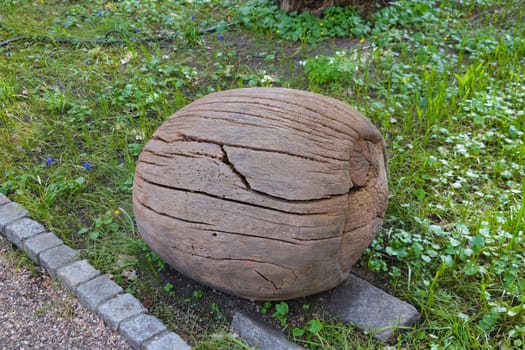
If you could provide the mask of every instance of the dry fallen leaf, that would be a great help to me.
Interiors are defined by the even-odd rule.
[[[128,270],[126,270],[122,271],[121,276],[127,278],[129,280],[134,280],[138,277],[137,276],[136,270],[132,269]]]

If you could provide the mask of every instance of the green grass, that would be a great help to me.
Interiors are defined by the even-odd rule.
[[[266,1],[78,1],[74,2],[7,0],[0,3],[0,41],[22,37],[0,48],[0,191],[29,209],[32,216],[83,253],[96,267],[113,276],[198,349],[245,349],[240,341],[224,334],[227,328],[217,308],[204,317],[197,306],[202,303],[198,293],[173,307],[177,294],[161,282],[165,266],[143,242],[134,228],[131,203],[131,188],[136,158],[152,133],[170,115],[188,103],[210,92],[245,86],[282,86],[310,90],[332,96],[354,105],[376,124],[385,136],[389,158],[390,203],[383,229],[358,265],[375,273],[391,293],[410,302],[422,312],[422,322],[399,335],[395,348],[468,349],[523,348],[525,341],[525,146],[525,10],[520,0],[400,1],[365,18],[354,9],[332,9],[322,20],[308,15],[283,15]],[[335,322],[318,313],[297,322],[272,308],[290,333],[290,339],[311,349],[383,348],[351,325]],[[127,43],[116,45],[84,45],[76,40],[124,39]],[[137,40],[160,35],[177,36],[173,41],[143,42]],[[335,39],[357,44],[348,50],[337,49]],[[218,31],[200,36],[197,31],[217,25]],[[49,38],[72,40],[70,44],[49,42]]]

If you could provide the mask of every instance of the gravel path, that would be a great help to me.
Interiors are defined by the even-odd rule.
[[[34,273],[23,267],[17,267],[18,261],[14,259],[11,246],[4,237],[0,236],[0,350],[31,349],[41,349],[66,350],[80,349],[84,350],[131,349],[129,345],[121,339],[118,334],[105,327],[102,319],[81,306],[79,302],[54,281],[37,266]]]

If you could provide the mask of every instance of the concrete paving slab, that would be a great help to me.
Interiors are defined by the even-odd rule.
[[[63,244],[63,241],[59,239],[52,233],[48,232],[45,232],[40,234],[35,235],[27,239],[22,243],[24,251],[25,251],[31,260],[38,264],[40,263],[39,254],[48,249],[56,247]]]
[[[57,279],[71,291],[74,292],[77,286],[90,280],[100,275],[100,272],[93,267],[87,260],[80,260],[72,263],[61,268],[57,269]]]
[[[160,335],[156,336],[150,340],[147,341],[143,346],[144,350],[164,350],[168,349],[173,350],[189,350],[192,348],[179,336],[173,332],[167,332],[169,333],[164,333]]]
[[[96,312],[99,305],[114,297],[123,291],[123,289],[108,277],[104,275],[95,278],[85,283],[79,285],[76,290],[77,295],[81,303],[89,309]]]
[[[303,350],[304,348],[288,341],[286,336],[278,330],[266,324],[258,317],[254,315],[249,315],[243,312],[236,311],[233,317],[232,324],[233,329],[237,333],[251,346],[261,350]]]
[[[123,338],[127,342],[135,349],[140,349],[141,345],[146,341],[166,330],[168,328],[158,319],[152,315],[140,314],[137,316],[122,322],[119,327],[119,333]]]
[[[99,306],[98,312],[110,328],[117,332],[121,322],[133,316],[147,312],[147,309],[134,297],[130,294],[123,294],[111,299]]]
[[[5,227],[9,224],[19,219],[24,217],[28,214],[27,210],[17,203],[13,202],[6,203],[8,204],[0,206],[0,231],[5,233]]]
[[[56,271],[57,269],[66,265],[79,259],[79,253],[73,249],[64,244],[62,245],[48,249],[39,254],[39,259],[41,264],[48,272],[51,276],[56,277]]]
[[[411,327],[419,318],[419,314],[416,308],[410,304],[399,299],[387,293],[355,275],[351,274],[347,281],[329,293],[327,297],[327,310],[343,322],[352,322],[358,327],[368,332],[372,332],[377,340],[384,342],[391,341],[395,334],[395,331],[401,327]]]

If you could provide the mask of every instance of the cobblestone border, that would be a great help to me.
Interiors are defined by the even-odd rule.
[[[154,316],[147,314],[147,310],[136,298],[129,294],[123,294],[123,289],[109,278],[98,271],[86,260],[81,260],[78,252],[64,244],[54,233],[46,231],[44,226],[28,217],[28,211],[19,204],[11,201],[0,192],[0,232],[11,242],[26,253],[32,261],[43,266],[51,276],[55,278],[67,289],[76,295],[82,305],[100,316],[110,328],[119,333],[124,340],[134,349],[145,350],[188,350],[192,348],[176,333],[168,331],[166,326]]]

